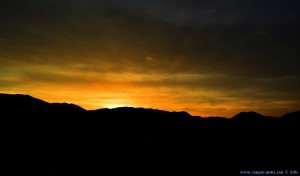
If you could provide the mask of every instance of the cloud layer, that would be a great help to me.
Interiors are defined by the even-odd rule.
[[[288,111],[299,109],[300,101],[300,74],[299,65],[300,13],[298,12],[299,2],[293,1],[266,0],[243,2],[235,0],[194,1],[196,0],[178,1],[161,0],[157,1],[118,0],[108,1],[68,1],[33,0],[24,2],[14,1],[5,2],[0,8],[0,22],[4,27],[0,28],[0,92],[30,93],[54,101],[71,101],[90,108],[104,107],[114,103],[118,105],[146,106],[171,110],[186,110],[198,115],[225,115],[230,116],[239,111],[255,110],[272,115],[280,115]],[[160,99],[160,103],[156,103],[156,99]]]

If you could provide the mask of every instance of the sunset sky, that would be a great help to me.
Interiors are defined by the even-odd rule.
[[[21,0],[10,0],[0,3],[0,93],[27,94],[50,102],[63,102],[74,103],[88,109],[110,108],[122,106],[153,108],[174,111],[186,111],[193,115],[206,116],[223,116],[230,117],[242,111],[254,111],[267,115],[280,116],[287,112],[300,110],[300,0],[295,0]]]

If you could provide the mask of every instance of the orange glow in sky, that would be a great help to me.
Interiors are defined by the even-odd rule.
[[[155,80],[161,82],[166,81],[171,78],[167,75],[137,75],[130,73],[124,73],[119,75],[114,73],[111,74],[107,73],[105,77],[96,79],[97,76],[91,75],[94,81],[72,82],[50,83],[52,82],[37,81],[33,83],[23,84],[21,90],[11,88],[11,90],[4,93],[9,93],[28,94],[37,98],[50,102],[64,102],[76,104],[86,109],[91,110],[103,108],[130,107],[140,107],[158,109],[172,111],[187,111],[192,115],[196,115],[205,117],[210,116],[220,116],[231,117],[244,109],[260,111],[256,106],[249,106],[249,102],[234,98],[225,98],[221,96],[221,94],[215,91],[199,91],[199,90],[183,86],[176,86],[172,87],[164,85],[158,85],[152,81]],[[177,75],[177,78],[187,80],[200,76],[194,75]],[[63,73],[63,75],[68,74],[72,76],[73,72]],[[215,102],[210,102],[212,98]],[[265,114],[269,114],[266,110]]]

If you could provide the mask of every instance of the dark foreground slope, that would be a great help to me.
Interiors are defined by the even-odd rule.
[[[150,109],[136,108],[103,109],[92,111],[87,111],[75,105],[58,103],[52,104],[24,95],[14,95],[0,94],[1,127],[2,131],[1,139],[3,159],[6,164],[2,166],[13,175],[75,175],[114,175],[118,174],[131,175],[163,174],[168,175],[177,174],[184,175],[240,175],[240,170],[270,170],[281,171],[299,169],[299,146],[298,141],[300,112],[289,113],[280,118],[267,117],[254,112],[240,113],[230,119],[217,117],[213,118],[194,117],[185,112],[170,112]]]

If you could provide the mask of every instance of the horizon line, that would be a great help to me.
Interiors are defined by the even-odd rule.
[[[59,102],[51,102],[43,100],[44,99],[37,98],[29,94],[13,93],[0,93],[0,95],[13,95],[24,96],[28,96],[32,98],[40,100],[50,104],[56,104],[54,103],[61,104],[65,104],[74,105],[86,111],[93,111],[105,109],[114,110],[112,109],[124,108],[143,109],[156,110],[168,112],[172,112],[177,113],[184,112],[190,115],[190,116],[204,118],[217,117],[230,119],[235,116],[241,113],[257,113],[263,116],[270,117],[279,118],[288,113],[291,113],[289,112],[284,113],[282,116],[268,116],[258,112],[252,111],[243,111],[239,112],[234,115],[230,117],[226,116],[219,116],[217,115],[209,116],[193,115],[191,114],[187,111],[181,110],[183,111],[172,111],[161,109],[148,107],[138,106],[123,106],[109,107],[105,107],[93,109],[88,109],[81,106],[75,103],[70,103],[65,101]],[[296,112],[300,110],[294,110],[296,111],[292,111],[292,112]]]

